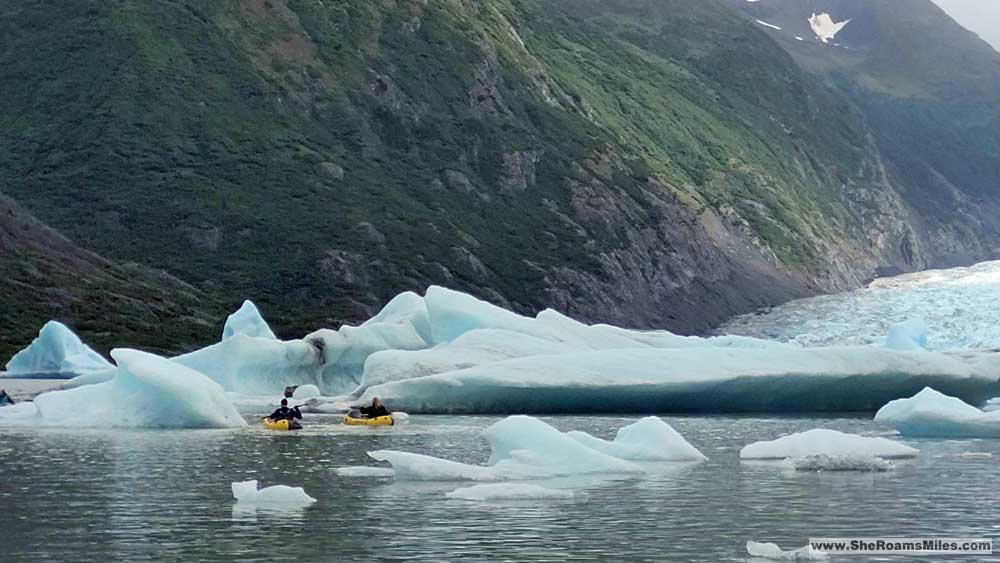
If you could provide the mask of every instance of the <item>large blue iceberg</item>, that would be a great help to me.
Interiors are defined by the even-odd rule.
[[[352,401],[382,398],[394,410],[427,413],[789,412],[875,411],[889,401],[912,395],[927,385],[975,405],[1000,394],[1000,354],[987,350],[927,351],[927,329],[919,320],[893,327],[885,345],[809,347],[741,336],[687,337],[664,331],[634,331],[607,325],[586,325],[549,309],[532,317],[519,315],[462,293],[432,285],[423,296],[408,291],[391,300],[380,313],[361,325],[317,330],[298,340],[278,341],[250,301],[228,319],[221,342],[170,360],[213,381],[232,396],[277,397],[289,385],[311,385],[326,397],[339,396],[337,409]],[[116,372],[106,366],[71,383],[81,386],[111,379]]]

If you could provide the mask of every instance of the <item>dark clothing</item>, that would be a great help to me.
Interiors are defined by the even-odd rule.
[[[298,407],[289,408],[287,407],[280,407],[272,413],[269,418],[276,421],[286,419],[288,420],[303,419]]]
[[[382,405],[380,405],[377,407],[370,406],[366,407],[362,407],[359,409],[362,414],[369,418],[376,418],[382,416],[389,416],[390,414],[388,410]]]

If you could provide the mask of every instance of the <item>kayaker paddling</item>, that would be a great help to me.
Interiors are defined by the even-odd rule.
[[[283,398],[280,403],[280,407],[273,412],[270,416],[262,418],[266,427],[273,429],[290,430],[301,429],[301,425],[295,420],[303,418],[298,406],[289,408],[287,399]]]

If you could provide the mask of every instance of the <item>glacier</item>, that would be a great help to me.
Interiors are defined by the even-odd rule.
[[[706,458],[677,434],[650,418],[626,427],[627,431],[618,433],[622,440],[610,443],[579,432],[563,433],[542,421],[526,415],[509,416],[489,427],[483,432],[491,447],[491,454],[485,466],[466,464],[427,455],[388,450],[368,451],[370,458],[391,464],[396,480],[447,480],[494,481],[544,479],[573,475],[594,474],[639,474],[646,470],[629,459],[654,460],[698,461]]]
[[[5,366],[5,377],[69,379],[75,377],[109,370],[115,367],[99,354],[82,342],[80,338],[65,325],[57,321],[49,321],[41,329],[37,338],[28,346],[13,356]]]
[[[810,456],[860,456],[890,458],[900,458],[915,457],[919,450],[885,438],[860,436],[827,429],[815,429],[789,435],[775,440],[755,442],[740,450],[740,459],[749,460],[774,460],[790,458],[802,458]]]
[[[110,352],[117,365],[116,375],[109,381],[63,390],[52,391],[38,395],[31,404],[34,410],[33,417],[17,417],[16,422],[29,423],[39,426],[82,428],[223,428],[242,427],[246,424],[220,386],[203,375],[159,356],[131,349],[116,349]]]
[[[745,315],[732,320],[718,329],[719,333],[736,334],[807,346],[869,345],[880,346],[893,326],[912,319],[924,320],[928,330],[925,347],[933,351],[956,350],[1000,350],[1000,325],[997,321],[997,296],[1000,292],[1000,261],[990,261],[967,267],[925,271],[877,279],[864,288],[844,293],[820,296],[792,301],[759,314]]]
[[[238,503],[259,504],[304,505],[315,503],[316,499],[306,494],[302,487],[293,487],[282,485],[276,485],[258,489],[258,480],[251,480],[243,482],[233,482],[231,485],[232,495]]]
[[[874,421],[892,425],[901,435],[916,437],[957,438],[1000,438],[1000,411],[983,411],[956,398],[948,396],[928,387],[911,397],[892,401],[881,408],[874,417]]]
[[[926,322],[921,319],[911,319],[892,326],[889,330],[885,342],[885,347],[897,350],[928,350],[928,334],[929,330]]]

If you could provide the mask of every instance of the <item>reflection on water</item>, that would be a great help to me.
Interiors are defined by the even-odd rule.
[[[344,428],[336,416],[316,417],[298,433],[267,432],[257,427],[218,431],[146,431],[118,432],[0,429],[0,547],[5,561],[98,560],[218,560],[275,561],[290,558],[306,561],[402,560],[631,561],[746,561],[746,540],[775,541],[787,549],[804,545],[808,537],[853,535],[998,537],[1000,522],[995,516],[1000,441],[906,441],[923,452],[916,460],[898,461],[889,473],[800,473],[774,463],[739,463],[738,450],[748,443],[816,427],[870,434],[886,432],[865,419],[698,417],[670,418],[670,423],[711,459],[705,463],[648,463],[645,476],[584,476],[543,481],[545,487],[574,489],[575,498],[478,502],[445,498],[445,493],[470,483],[438,482],[398,482],[387,478],[339,476],[334,467],[372,464],[364,452],[377,449],[415,451],[468,463],[484,464],[490,452],[479,432],[497,417],[413,417],[410,425],[387,428]],[[305,508],[288,509],[235,504],[229,483],[258,478],[261,487],[278,484],[302,487],[319,502]],[[553,417],[546,420],[562,430],[579,429],[607,439],[631,420],[620,417]],[[990,452],[994,458],[962,458],[963,452]]]

